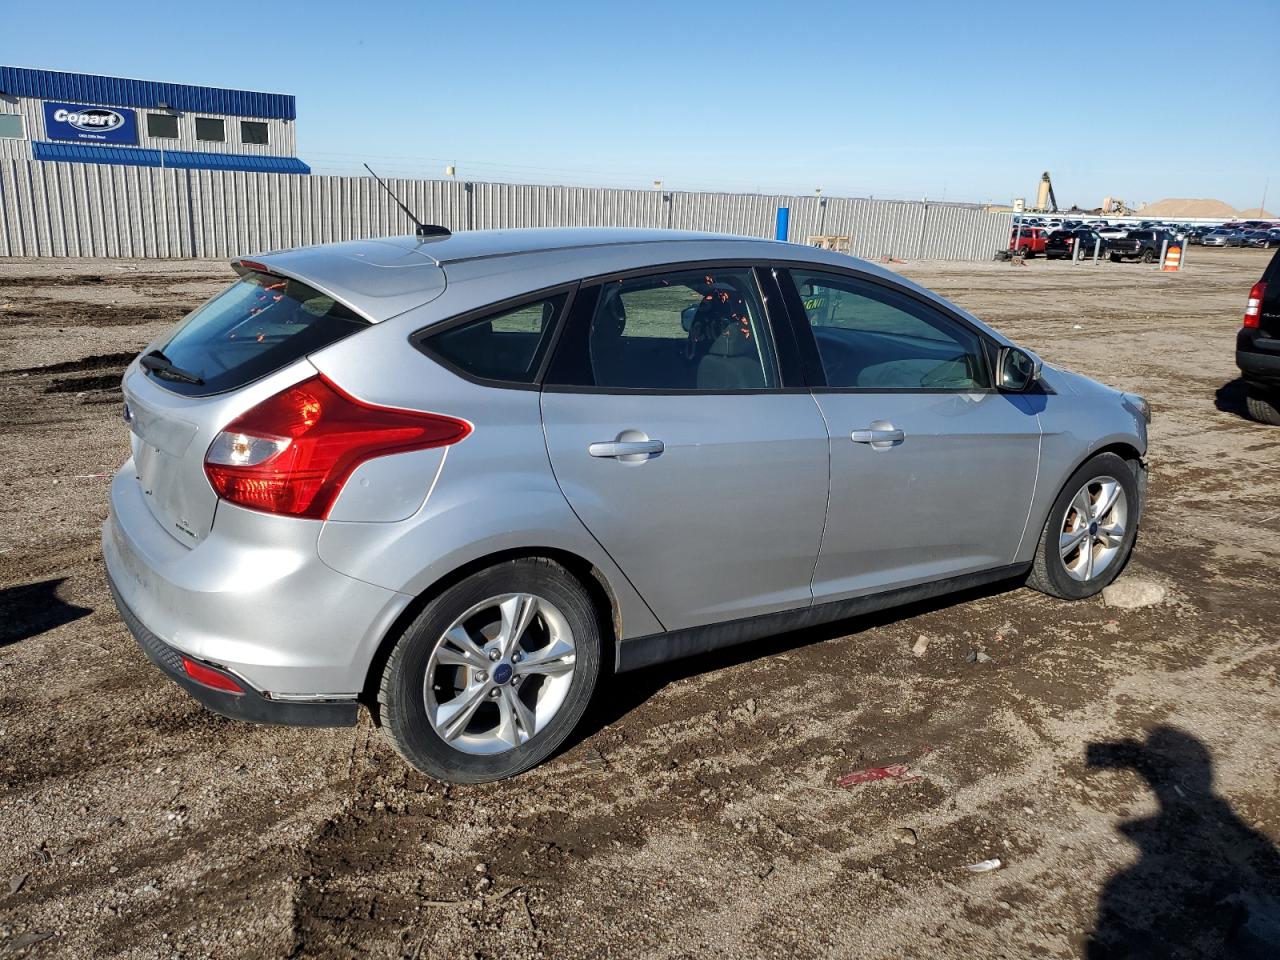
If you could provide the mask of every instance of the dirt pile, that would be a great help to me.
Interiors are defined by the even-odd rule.
[[[1218,217],[1226,219],[1236,216],[1237,212],[1234,207],[1222,201],[1214,199],[1192,199],[1168,198],[1144,206],[1137,212],[1142,216],[1164,216],[1198,218],[1207,218]]]
[[[1222,201],[1214,199],[1190,199],[1168,198],[1144,206],[1138,211],[1139,215],[1168,217],[1211,218],[1274,219],[1277,215],[1260,207],[1255,207],[1239,210]]]

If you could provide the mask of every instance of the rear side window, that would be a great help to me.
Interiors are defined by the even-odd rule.
[[[148,375],[161,380],[167,389],[184,394],[201,396],[231,390],[258,379],[368,326],[368,322],[330,297],[301,282],[260,272],[252,272],[189,316],[160,351],[173,367],[202,382],[197,384],[154,372]]]
[[[688,270],[609,282],[583,296],[582,305],[594,305],[589,314],[575,307],[573,337],[567,333],[547,381],[553,385],[631,390],[726,392],[774,388],[778,381],[763,304],[752,268],[736,268]]]
[[[418,340],[418,347],[463,376],[473,379],[518,384],[533,384],[547,349],[555,322],[565,304],[567,293],[561,293],[470,320],[466,320],[439,333],[428,332]]]

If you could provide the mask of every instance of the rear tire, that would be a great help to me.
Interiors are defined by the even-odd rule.
[[[1143,251],[1141,258],[1142,263],[1147,264],[1154,262],[1155,258],[1155,254],[1153,250],[1147,249]]]
[[[1048,595],[1067,600],[1083,599],[1097,594],[1117,577],[1127,562],[1136,539],[1140,508],[1138,485],[1130,465],[1116,454],[1103,452],[1083,464],[1066,483],[1050,510],[1041,535],[1027,585]]]
[[[601,662],[602,640],[601,618],[584,586],[562,566],[547,559],[527,558],[500,564],[471,575],[432,599],[396,642],[383,672],[378,697],[382,730],[400,755],[427,776],[456,783],[481,783],[514,776],[542,762],[560,746],[578,724],[596,687]]]
[[[1277,394],[1258,387],[1247,386],[1246,404],[1248,412],[1251,418],[1261,423],[1280,426],[1280,399]]]

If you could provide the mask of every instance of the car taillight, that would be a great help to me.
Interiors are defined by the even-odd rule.
[[[382,456],[449,445],[464,439],[473,429],[468,422],[448,416],[370,405],[345,394],[322,376],[316,376],[266,399],[233,421],[214,439],[205,456],[205,472],[218,496],[237,505],[260,511],[323,520],[348,478],[364,462]]]
[[[1243,319],[1243,328],[1258,329],[1260,322],[1261,305],[1267,288],[1267,281],[1259,281],[1253,285],[1249,294]]]

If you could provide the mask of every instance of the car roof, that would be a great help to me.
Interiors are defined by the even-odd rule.
[[[914,287],[913,283],[872,263],[846,255],[798,244],[735,235],[651,229],[574,227],[469,231],[436,238],[405,236],[350,241],[271,252],[236,261],[261,264],[271,272],[298,279],[338,299],[373,321],[382,321],[437,299],[449,285],[483,281],[490,302],[573,280],[634,269],[702,260],[759,260],[767,262],[803,262],[853,268]]]

